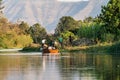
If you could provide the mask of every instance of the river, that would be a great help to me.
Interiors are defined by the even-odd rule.
[[[0,55],[0,80],[120,80],[120,56],[118,55],[99,54],[94,54],[76,53],[63,53],[62,55],[58,56],[42,56],[41,53],[12,53],[8,54],[2,53]]]

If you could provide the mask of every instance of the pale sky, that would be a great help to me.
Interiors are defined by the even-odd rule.
[[[56,1],[67,2],[74,2],[85,1],[90,1],[88,0],[58,0]]]

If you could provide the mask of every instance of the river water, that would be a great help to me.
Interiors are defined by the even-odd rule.
[[[11,53],[9,54],[0,54],[0,80],[120,80],[120,56],[118,55],[99,54],[95,54],[71,53],[63,53],[62,55],[58,56],[42,56],[41,54],[37,53]]]

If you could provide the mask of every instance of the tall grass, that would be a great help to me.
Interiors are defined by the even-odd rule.
[[[80,27],[78,31],[78,35],[80,38],[84,38],[82,37],[92,39],[94,40],[98,38],[97,37],[100,35],[99,31],[100,33],[101,25],[100,24],[94,23],[83,23]]]
[[[86,38],[91,39],[95,41],[99,41],[98,40],[101,42],[109,42],[107,43],[112,42],[116,41],[115,40],[115,34],[106,32],[106,31],[102,25],[103,24],[92,23],[94,22],[90,23],[82,23],[79,29],[77,35],[78,33],[79,38]],[[119,30],[117,36],[119,41],[120,38],[118,37],[120,36],[120,32]]]

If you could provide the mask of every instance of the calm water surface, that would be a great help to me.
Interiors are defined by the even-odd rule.
[[[36,54],[30,55],[31,54],[26,55],[24,55],[28,53],[16,53],[18,54],[4,55],[0,55],[0,80],[120,80],[120,56],[116,55],[98,54],[91,54],[73,53],[66,53],[61,56],[41,56],[40,54]]]

